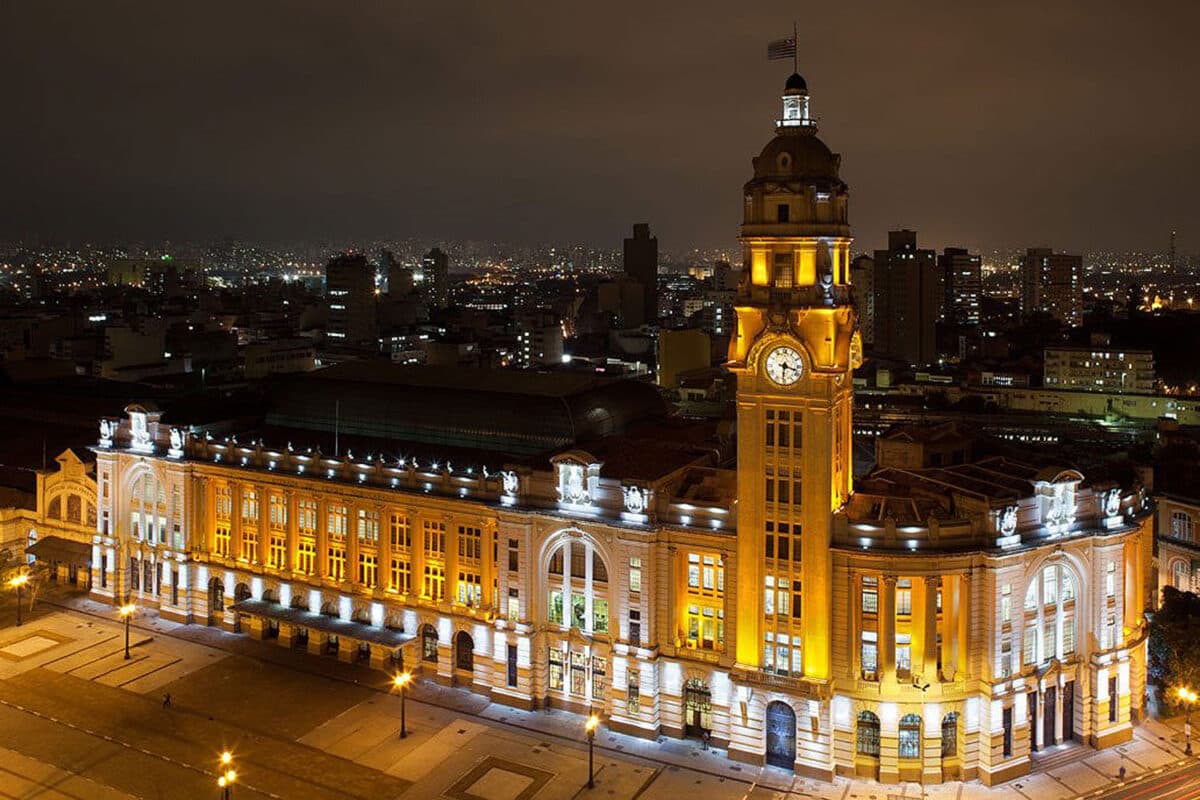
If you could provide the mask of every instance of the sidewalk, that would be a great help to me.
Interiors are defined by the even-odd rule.
[[[724,750],[713,748],[705,751],[699,741],[659,737],[655,741],[604,730],[596,738],[596,750],[648,762],[670,773],[686,770],[724,782],[754,786],[753,798],[771,797],[772,793],[825,800],[893,800],[924,798],[931,800],[994,800],[999,797],[1029,800],[1068,800],[1090,794],[1117,781],[1120,767],[1125,767],[1126,782],[1173,766],[1183,759],[1182,719],[1148,720],[1135,726],[1133,741],[1100,752],[1078,743],[1058,745],[1040,753],[1030,775],[991,789],[976,781],[947,783],[923,787],[918,784],[884,785],[871,780],[838,778],[832,783],[810,780],[773,767],[759,767],[730,760]],[[386,676],[365,666],[310,655],[204,625],[186,625],[165,620],[151,610],[144,610],[134,619],[133,628],[192,641],[290,669],[323,676],[388,692],[390,684]],[[563,710],[525,711],[494,703],[478,694],[421,680],[410,689],[409,702],[424,703],[520,730],[544,735],[585,747],[582,716]],[[108,619],[114,618],[114,610],[108,606],[78,595],[46,597],[44,602]]]

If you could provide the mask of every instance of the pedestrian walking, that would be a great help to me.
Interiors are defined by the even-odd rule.
[[[171,708],[171,697],[170,693],[164,693],[162,697],[162,705],[163,709]]]

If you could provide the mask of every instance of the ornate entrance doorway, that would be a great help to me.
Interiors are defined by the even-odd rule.
[[[766,760],[769,765],[793,771],[796,757],[796,719],[794,710],[786,703],[779,701],[774,701],[767,706],[766,719]]]
[[[689,679],[684,686],[684,731],[686,736],[693,736],[702,737],[711,730],[711,693],[707,685],[697,679]]]

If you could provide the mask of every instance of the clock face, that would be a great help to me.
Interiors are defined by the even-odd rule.
[[[796,383],[803,373],[803,361],[799,352],[790,346],[780,346],[771,351],[766,358],[765,366],[768,377],[778,385],[786,386]]]

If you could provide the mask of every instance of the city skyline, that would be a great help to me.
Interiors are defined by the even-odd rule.
[[[162,8],[19,7],[5,11],[5,29],[33,34],[11,38],[0,58],[13,120],[0,136],[1,170],[10,177],[0,237],[287,239],[406,237],[542,241],[546,234],[595,245],[616,243],[634,221],[649,221],[668,252],[686,241],[704,249],[732,242],[737,209],[726,189],[745,175],[744,153],[769,127],[745,122],[767,118],[787,65],[765,61],[765,41],[786,33],[794,8],[774,3],[728,20],[699,10],[685,20],[662,6],[639,7],[640,16],[550,12],[528,6],[454,16],[434,10],[329,11],[292,4],[234,11],[207,6],[202,14]],[[1195,166],[1186,139],[1197,112],[1177,100],[1196,63],[1184,40],[1197,12],[1176,2],[1155,18],[1105,2],[981,10],[929,4],[916,13],[876,7],[821,11],[800,21],[800,60],[822,128],[847,155],[844,173],[856,187],[857,246],[867,251],[901,226],[917,229],[925,240],[980,249],[1025,244],[1068,250],[1162,250],[1173,227],[1182,253],[1194,249],[1197,202],[1186,190]],[[51,51],[38,33],[52,27],[60,43]]]

